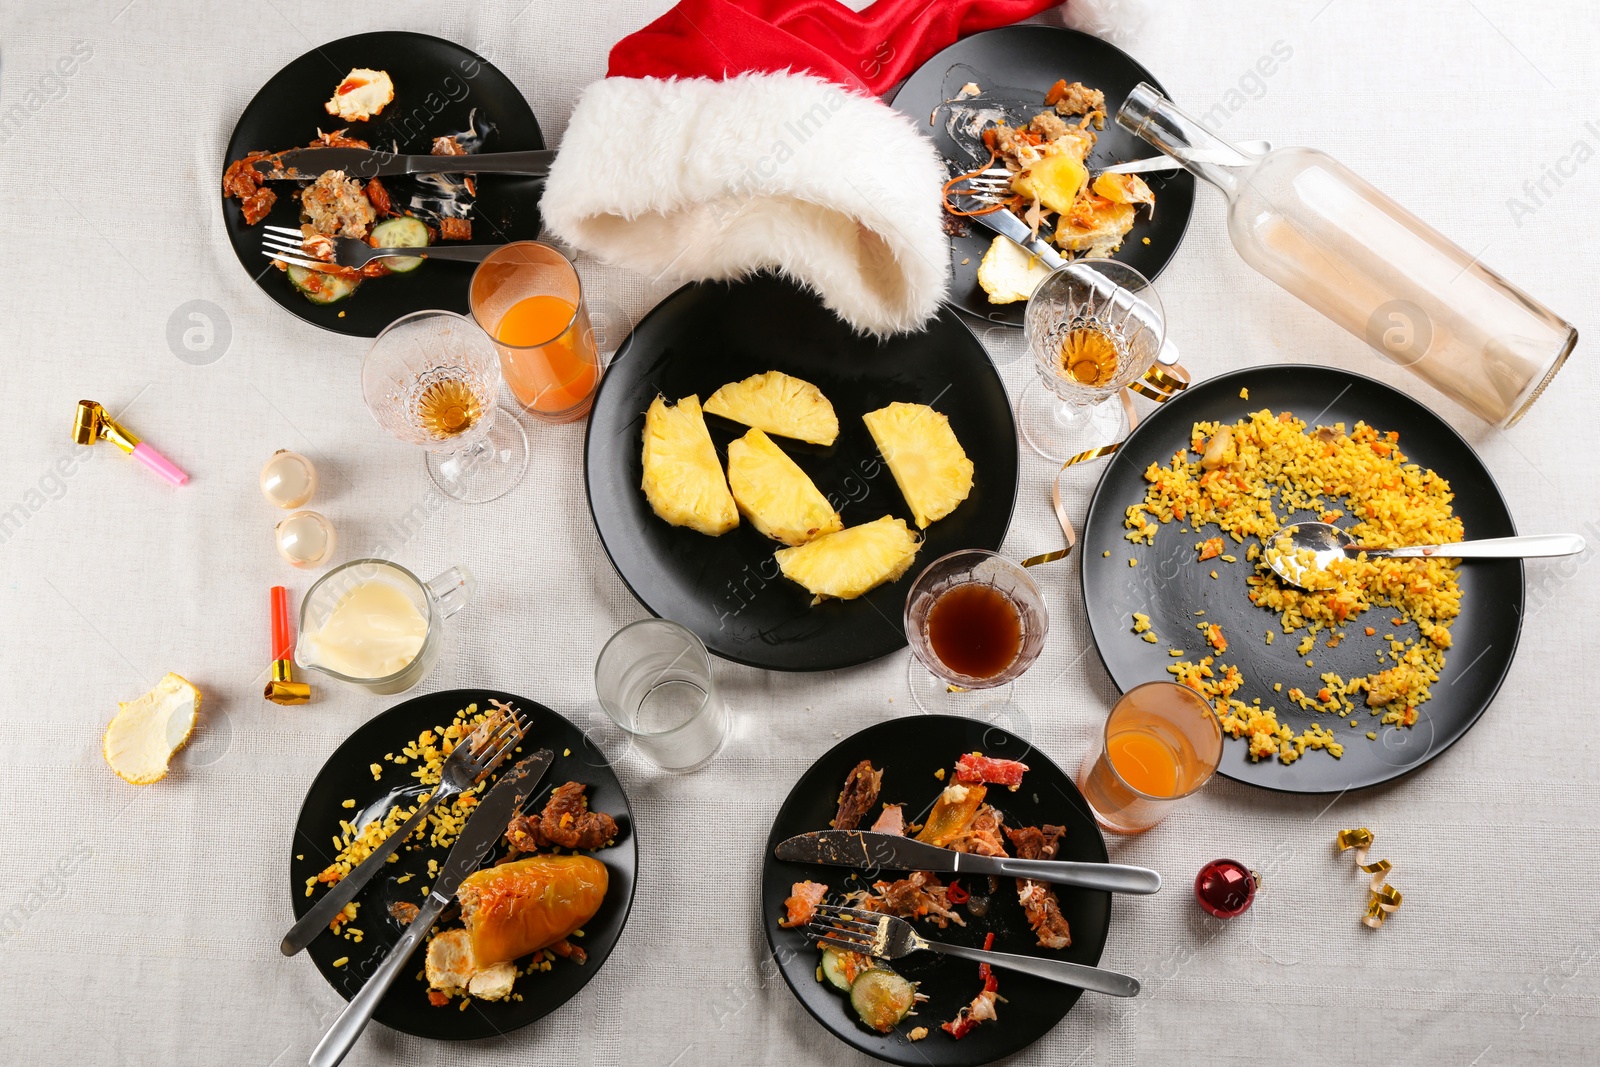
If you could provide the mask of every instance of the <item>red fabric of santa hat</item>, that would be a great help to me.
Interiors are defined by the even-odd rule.
[[[1059,0],[880,0],[858,13],[832,0],[686,0],[612,49],[609,77],[586,89],[573,113],[541,204],[551,233],[580,250],[670,281],[736,278],[761,269],[777,270],[818,293],[824,303],[860,332],[881,335],[919,329],[935,314],[947,288],[949,261],[939,193],[947,172],[941,158],[912,122],[869,94],[886,91],[932,55],[965,34],[1012,22],[1052,6]]]

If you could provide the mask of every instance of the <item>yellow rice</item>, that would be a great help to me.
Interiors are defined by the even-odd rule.
[[[1275,613],[1285,635],[1305,631],[1295,651],[1306,658],[1324,631],[1332,648],[1345,638],[1344,627],[1375,606],[1392,610],[1394,625],[1414,621],[1420,636],[1401,639],[1385,634],[1386,648],[1376,652],[1384,667],[1347,681],[1332,671],[1320,674],[1316,685],[1290,687],[1287,697],[1301,709],[1349,718],[1359,697],[1384,724],[1410,727],[1443,668],[1450,641],[1449,627],[1461,609],[1454,560],[1436,558],[1407,560],[1356,558],[1336,562],[1325,573],[1301,559],[1307,591],[1280,582],[1269,564],[1288,550],[1277,535],[1305,511],[1325,522],[1340,523],[1361,543],[1381,547],[1461,541],[1463,524],[1452,512],[1453,494],[1445,478],[1408,461],[1398,448],[1398,433],[1381,433],[1360,421],[1348,432],[1343,423],[1313,429],[1291,415],[1263,409],[1228,427],[1214,470],[1203,467],[1199,457],[1224,425],[1205,421],[1193,425],[1189,449],[1178,451],[1166,467],[1153,463],[1146,471],[1146,498],[1126,510],[1127,540],[1152,545],[1159,528],[1176,520],[1197,532],[1211,523],[1238,543],[1253,537],[1245,557],[1256,565],[1248,580],[1250,602]],[[1343,746],[1315,722],[1299,735],[1277,721],[1275,708],[1240,702],[1232,696],[1244,680],[1235,668],[1206,657],[1197,663],[1181,661],[1167,670],[1214,701],[1225,729],[1235,737],[1249,736],[1251,756],[1292,762],[1310,748],[1341,755]]]

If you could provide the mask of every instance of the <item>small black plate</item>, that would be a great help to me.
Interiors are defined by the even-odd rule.
[[[600,911],[584,927],[585,964],[558,959],[550,971],[519,976],[514,990],[524,999],[493,1002],[470,1000],[468,1010],[461,1010],[459,997],[441,1008],[429,1004],[426,981],[417,979],[427,949],[421,947],[381,1002],[373,1018],[400,1032],[431,1039],[460,1040],[492,1037],[526,1026],[559,1008],[579,992],[603,966],[621,934],[632,906],[639,850],[628,800],[607,760],[582,731],[556,712],[523,698],[487,689],[461,689],[418,696],[377,715],[354,732],[329,758],[310,787],[297,820],[289,869],[290,896],[296,921],[319,899],[305,896],[306,879],[319,873],[333,858],[332,840],[344,819],[358,825],[379,817],[400,797],[413,798],[424,789],[409,775],[415,764],[397,766],[383,758],[414,741],[423,729],[446,727],[463,707],[498,699],[523,712],[532,721],[521,748],[502,768],[542,747],[556,756],[524,811],[538,811],[554,786],[573,780],[587,784],[591,809],[612,815],[626,836],[614,846],[589,854],[606,865],[611,880]],[[402,847],[396,859],[355,898],[360,911],[352,924],[364,932],[360,944],[330,933],[319,936],[305,950],[329,985],[348,1001],[382,962],[402,930],[386,909],[393,900],[420,905],[432,880],[426,867],[430,859],[443,864],[449,851],[425,846],[416,852]],[[369,768],[373,763],[382,767],[382,779],[375,782]],[[499,845],[484,862],[490,864],[503,847]],[[341,967],[332,966],[341,956],[349,959]],[[412,874],[405,884],[396,884],[396,878]],[[356,802],[352,810],[342,806],[350,798]]]
[[[603,377],[589,421],[584,456],[589,503],[601,541],[622,580],[651,613],[685,625],[723,658],[770,670],[831,670],[871,661],[904,647],[903,612],[906,593],[920,569],[948,552],[969,548],[998,549],[1007,531],[1017,491],[1018,461],[1015,426],[1004,387],[984,349],[958,315],[945,308],[924,332],[878,341],[855,334],[813,295],[782,279],[764,275],[733,283],[693,283],[670,295],[638,324]],[[773,553],[782,546],[761,536],[749,523],[715,539],[656,518],[642,491],[642,431],[645,411],[658,393],[673,401],[694,393],[704,402],[719,387],[771,369],[794,375],[817,385],[837,410],[841,434],[827,448],[784,439],[778,442],[834,503],[848,527],[892,514],[911,522],[911,514],[861,419],[864,414],[894,401],[925,403],[945,414],[976,470],[972,493],[953,513],[930,526],[916,560],[904,576],[854,600],[810,605],[811,594],[779,574]],[[725,461],[726,445],[747,428],[708,415],[712,437]]]
[[[1060,78],[1104,91],[1108,118],[1089,160],[1092,168],[1160,155],[1159,150],[1115,124],[1115,115],[1126,97],[1142,81],[1166,93],[1158,80],[1132,57],[1102,39],[1072,29],[1018,24],[969,36],[927,60],[899,89],[891,103],[933,139],[941,155],[964,171],[982,165],[987,155],[972,161],[945,129],[945,114],[930,124],[935,109],[971,81],[1008,104],[1025,119],[1042,110],[1045,92]],[[1154,280],[1173,258],[1188,228],[1195,196],[1195,179],[1188,171],[1142,174],[1156,196],[1154,215],[1141,206],[1136,223],[1114,257]],[[980,261],[994,239],[993,232],[964,219],[968,234],[952,238],[952,302],[966,312],[999,324],[1021,328],[1026,302],[998,305],[990,303],[976,276]]]
[[[1022,760],[1029,768],[1017,793],[991,786],[986,800],[1001,811],[1010,827],[1051,823],[1066,826],[1058,859],[1102,863],[1108,860],[1104,839],[1074,783],[1053,761],[1022,739],[963,717],[914,715],[876,724],[845,739],[816,761],[797,782],[778,814],[767,843],[762,875],[762,921],[773,957],[796,998],[827,1030],[852,1047],[888,1062],[916,1067],[974,1067],[1020,1052],[1054,1027],[1075,1004],[1083,991],[1016,972],[996,969],[1002,999],[997,1020],[979,1025],[958,1042],[940,1029],[981,989],[976,964],[927,952],[911,954],[890,964],[929,997],[913,1017],[885,1036],[861,1024],[844,993],[816,977],[820,954],[802,931],[777,925],[794,882],[811,880],[838,891],[854,872],[849,868],[788,863],[775,859],[774,848],[788,837],[829,828],[846,774],[864,758],[883,771],[881,803],[904,803],[907,821],[921,822],[949,779],[950,769],[962,753],[976,751],[995,758]],[[982,948],[986,933],[995,933],[994,950],[1097,965],[1105,947],[1110,923],[1111,893],[1063,886],[1054,887],[1071,930],[1072,945],[1060,952],[1039,947],[1017,899],[1014,879],[1000,879],[987,914],[980,918],[961,908],[967,927],[915,924],[928,939]],[[862,871],[855,887],[904,875]],[[962,888],[987,894],[989,879],[961,878]],[[914,1026],[927,1026],[930,1035],[913,1043],[905,1035]],[[868,827],[879,811],[875,808],[861,822]]]
[[[1209,535],[1181,534],[1177,521],[1161,527],[1153,545],[1131,545],[1124,537],[1125,509],[1145,497],[1143,473],[1151,463],[1167,466],[1174,452],[1188,447],[1192,424],[1201,421],[1235,421],[1263,408],[1290,412],[1314,426],[1365,421],[1379,431],[1398,431],[1404,455],[1449,480],[1467,539],[1512,536],[1516,531],[1504,497],[1472,447],[1444,421],[1414,400],[1375,380],[1331,368],[1275,365],[1227,373],[1195,386],[1151,413],[1111,459],[1091,499],[1080,546],[1083,591],[1093,636],[1108,671],[1121,690],[1155,679],[1170,680],[1168,647],[1202,654],[1194,611],[1206,610],[1205,621],[1220,623],[1230,644],[1222,660],[1238,666],[1247,682],[1236,695],[1247,704],[1257,697],[1297,733],[1314,720],[1336,732],[1345,745],[1342,759],[1311,750],[1291,765],[1270,758],[1251,763],[1244,740],[1227,741],[1219,772],[1236,780],[1284,792],[1325,793],[1377,785],[1420,767],[1458,740],[1489,706],[1509,669],[1519,639],[1524,597],[1522,561],[1479,560],[1460,564],[1461,613],[1453,624],[1445,668],[1412,728],[1383,727],[1358,701],[1355,729],[1336,716],[1303,710],[1272,689],[1273,681],[1314,692],[1329,669],[1346,678],[1371,673],[1384,635],[1416,636],[1416,625],[1392,626],[1389,611],[1375,606],[1345,628],[1347,636],[1337,648],[1327,648],[1325,630],[1308,656],[1295,655],[1304,630],[1284,635],[1275,614],[1248,603],[1246,580],[1256,566],[1245,559],[1246,545],[1232,545],[1238,562],[1196,561],[1195,542]],[[1146,613],[1161,641],[1150,645],[1131,632],[1131,613]],[[1263,639],[1268,628],[1280,631],[1271,647]],[[1366,624],[1379,632],[1367,638]]]
[[[395,85],[395,99],[370,121],[348,124],[348,135],[377,147],[412,154],[429,154],[434,136],[467,130],[475,108],[478,122],[492,125],[481,151],[522,151],[546,147],[537,119],[516,85],[485,59],[453,42],[414,32],[386,31],[355,35],[319,46],[283,68],[263,86],[240,116],[217,174],[219,197],[223,168],[253,150],[275,151],[308,146],[318,130],[331,131],[345,125],[322,106],[351,68],[364,67],[388,71]],[[435,308],[469,314],[468,287],[476,264],[431,260],[415,271],[366,280],[350,298],[323,307],[310,302],[261,254],[263,225],[299,226],[299,201],[289,195],[296,183],[275,182],[278,198],[269,216],[256,226],[246,226],[238,200],[223,198],[224,223],[243,268],[269,296],[295,316],[325,329],[352,336],[373,337],[396,319],[413,311]],[[537,238],[540,228],[539,202],[543,180],[524,176],[480,175],[472,215],[474,243],[496,243]],[[392,192],[404,189],[407,178],[383,179]]]

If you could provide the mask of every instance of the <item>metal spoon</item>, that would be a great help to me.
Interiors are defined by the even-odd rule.
[[[1308,549],[1315,554],[1314,570],[1325,570],[1333,561],[1363,552],[1370,558],[1528,558],[1572,555],[1585,551],[1586,543],[1581,536],[1570,534],[1533,535],[1474,540],[1451,544],[1384,548],[1362,546],[1344,531],[1330,524],[1315,522],[1307,522],[1284,528],[1278,536],[1289,535],[1292,552],[1272,555],[1269,562],[1274,572],[1287,583],[1306,589],[1298,578],[1298,571],[1291,573],[1291,566],[1299,549]]]

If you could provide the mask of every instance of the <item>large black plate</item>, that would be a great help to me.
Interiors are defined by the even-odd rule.
[[[1124,541],[1124,510],[1144,497],[1143,473],[1152,462],[1167,465],[1175,451],[1187,447],[1193,422],[1216,420],[1232,422],[1262,408],[1292,412],[1312,425],[1365,422],[1382,431],[1399,431],[1401,450],[1413,461],[1447,478],[1455,492],[1454,508],[1469,539],[1509,536],[1516,532],[1509,510],[1492,477],[1468,444],[1445,422],[1414,400],[1372,379],[1333,369],[1280,365],[1233,372],[1194,386],[1150,415],[1111,459],[1091,500],[1080,547],[1084,594],[1093,636],[1107,669],[1122,691],[1152,679],[1168,679],[1169,645],[1200,654],[1194,612],[1221,624],[1230,644],[1224,660],[1238,665],[1247,681],[1237,698],[1275,706],[1280,719],[1298,731],[1314,720],[1339,732],[1345,744],[1342,759],[1311,751],[1294,764],[1249,760],[1244,740],[1227,742],[1219,771],[1239,781],[1287,792],[1332,792],[1375,785],[1419,768],[1461,737],[1489,706],[1508,670],[1519,639],[1524,595],[1521,561],[1469,561],[1459,566],[1462,601],[1444,671],[1413,728],[1380,727],[1358,702],[1358,728],[1339,718],[1302,710],[1271,689],[1273,681],[1315,692],[1320,674],[1331,669],[1346,678],[1370,673],[1383,635],[1416,636],[1415,625],[1391,626],[1388,612],[1375,607],[1346,629],[1347,638],[1333,650],[1320,638],[1308,658],[1295,655],[1302,630],[1265,645],[1265,630],[1278,628],[1276,615],[1248,604],[1245,579],[1253,570],[1240,545],[1237,564],[1195,562],[1196,534],[1181,534],[1177,523],[1163,526],[1152,547]],[[1130,631],[1130,614],[1147,613],[1161,642],[1146,644]],[[1365,624],[1379,630],[1374,637],[1363,636]]]
[[[899,89],[891,103],[928,134],[946,159],[960,163],[963,170],[977,166],[983,159],[970,163],[940,123],[929,125],[934,109],[968,82],[1032,109],[1028,115],[1043,109],[1043,94],[1058,78],[1081,82],[1106,94],[1108,119],[1089,161],[1099,167],[1161,154],[1157,149],[1117,126],[1113,118],[1126,97],[1142,80],[1162,89],[1160,82],[1138,62],[1107,41],[1075,30],[1037,25],[1021,25],[992,30],[965,38],[929,59]],[[1115,257],[1154,280],[1172,259],[1187,230],[1195,197],[1195,180],[1188,172],[1143,175],[1157,196],[1153,219],[1145,208]],[[952,301],[965,311],[1000,324],[1021,328],[1026,302],[992,305],[976,279],[978,266],[995,235],[974,223],[966,236],[952,238]]]
[[[1030,768],[1016,793],[992,786],[987,798],[1012,826],[1054,823],[1067,827],[1058,858],[1084,862],[1108,862],[1105,841],[1071,779],[1049,758],[1022,739],[965,717],[911,715],[870,726],[836,745],[805,771],[780,810],[767,843],[762,878],[762,921],[774,959],[797,999],[828,1031],[855,1048],[889,1062],[917,1067],[975,1067],[1017,1053],[1042,1037],[1071,1009],[1083,991],[1012,971],[996,970],[1002,1003],[998,1021],[980,1025],[958,1042],[938,1029],[981,989],[974,964],[926,952],[905,957],[891,964],[930,997],[913,1018],[886,1036],[861,1025],[844,995],[815,976],[819,955],[802,932],[777,925],[794,882],[811,879],[838,890],[852,873],[849,869],[779,862],[773,854],[778,843],[792,836],[829,827],[846,773],[864,758],[883,771],[882,803],[904,803],[908,820],[921,822],[946,782],[934,776],[966,751],[1026,762]],[[1111,893],[1060,886],[1055,888],[1071,928],[1072,944],[1060,952],[1039,947],[1018,902],[1013,880],[1002,878],[985,917],[968,916],[966,928],[918,923],[920,931],[932,940],[982,947],[986,933],[995,932],[994,950],[1097,965],[1106,944],[1111,912]],[[929,1037],[912,1044],[904,1034],[916,1025],[929,1027]],[[964,889],[987,893],[988,879],[961,879]],[[865,883],[897,874],[861,872]]]
[[[401,153],[428,154],[434,136],[467,129],[472,110],[493,125],[482,151],[542,150],[545,143],[536,117],[516,86],[487,60],[452,42],[415,32],[387,31],[355,35],[322,45],[291,62],[265,84],[243,112],[228,145],[222,168],[253,150],[280,150],[308,145],[318,129],[333,130],[342,124],[322,107],[340,80],[355,66],[386,70],[395,84],[395,99],[369,122],[349,124],[348,134],[385,149],[397,142]],[[400,316],[428,307],[469,313],[468,288],[475,264],[430,261],[414,272],[367,280],[349,299],[321,307],[305,299],[261,253],[261,225],[298,226],[298,201],[288,195],[294,183],[278,182],[278,199],[269,217],[255,227],[245,226],[238,200],[223,200],[224,223],[242,266],[267,294],[296,317],[334,332],[371,338]],[[473,243],[493,243],[537,238],[541,179],[488,174],[477,179]],[[403,188],[406,178],[384,179],[392,190]]]
[[[690,628],[719,656],[757,667],[779,670],[830,670],[867,662],[904,647],[903,610],[906,593],[920,567],[958,548],[998,549],[1007,531],[1017,491],[1017,438],[1006,392],[983,347],[955,313],[945,308],[924,332],[879,341],[856,335],[813,295],[770,275],[732,283],[695,283],[677,290],[640,322],[601,381],[587,430],[585,464],[589,503],[602,543],[623,581],[649,611]],[[827,448],[781,439],[780,444],[839,507],[846,526],[892,514],[911,522],[911,515],[860,417],[893,401],[928,403],[946,415],[975,468],[975,488],[958,509],[926,530],[926,540],[908,574],[855,600],[810,605],[811,595],[779,574],[772,553],[781,546],[761,536],[747,523],[717,539],[669,525],[655,516],[641,492],[643,415],[658,392],[674,401],[694,393],[704,400],[721,385],[776,368],[816,384],[835,406],[842,430]],[[720,455],[746,428],[707,416]]]
[[[592,809],[613,815],[627,836],[616,845],[591,854],[609,868],[609,889],[600,911],[585,925],[582,946],[589,955],[584,966],[558,960],[549,972],[520,976],[514,989],[524,999],[496,1002],[470,1001],[468,1010],[459,1010],[459,999],[439,1008],[428,1003],[426,982],[413,977],[422,969],[422,947],[378,1006],[374,1018],[399,1031],[429,1039],[462,1040],[496,1036],[535,1022],[575,996],[604,965],[628,919],[636,880],[638,848],[627,797],[605,757],[576,726],[541,704],[501,692],[483,689],[461,689],[424,695],[401,703],[363,724],[331,755],[308,790],[297,821],[289,867],[289,889],[296,920],[318,899],[305,896],[305,880],[323,870],[333,857],[331,841],[342,819],[358,824],[381,816],[400,794],[414,798],[423,788],[407,774],[413,766],[398,767],[382,759],[415,739],[422,730],[448,725],[460,709],[474,702],[482,709],[491,698],[509,703],[532,719],[521,756],[543,746],[556,753],[553,763],[524,810],[538,810],[554,786],[570,781],[586,782]],[[422,887],[430,884],[428,859],[443,864],[449,850],[425,848],[414,852],[406,849],[355,898],[360,907],[354,925],[365,933],[360,944],[326,933],[305,949],[322,975],[339,995],[350,1000],[382,961],[402,929],[386,912],[391,901],[423,902]],[[375,762],[384,768],[382,781],[374,781],[368,768]],[[331,966],[339,957],[349,957],[345,966]],[[395,879],[408,873],[414,876],[403,885]],[[354,810],[342,807],[346,799],[356,800]]]

